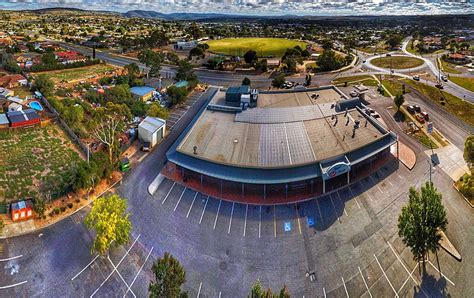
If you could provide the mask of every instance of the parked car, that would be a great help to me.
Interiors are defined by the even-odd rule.
[[[419,121],[418,122],[422,123],[422,125],[425,121],[424,117],[420,114],[416,114],[415,118]]]
[[[410,105],[407,106],[407,111],[412,114],[416,113],[415,112],[415,110],[414,106]]]
[[[415,80],[416,81],[420,81],[420,77],[417,75],[416,75],[412,77],[414,81]]]
[[[446,76],[442,75],[441,77],[441,81],[442,80],[445,82],[449,81],[448,80],[448,78]]]
[[[391,54],[387,53],[389,54],[386,54],[386,57],[391,57]]]
[[[419,113],[421,112],[421,107],[417,105],[415,105],[413,106],[416,112]]]
[[[149,152],[151,150],[151,146],[150,142],[143,142],[142,147],[141,145],[141,150],[145,152]]]
[[[421,112],[421,114],[426,121],[429,121],[429,114],[426,112]]]

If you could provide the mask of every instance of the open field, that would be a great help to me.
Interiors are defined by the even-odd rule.
[[[216,53],[230,55],[243,56],[248,50],[252,50],[256,51],[259,57],[263,57],[270,56],[279,57],[283,56],[287,48],[292,48],[298,45],[304,50],[306,47],[307,43],[301,41],[276,38],[227,38],[229,39],[211,40],[206,42],[210,47],[209,51]]]
[[[332,82],[336,85],[340,85],[343,84],[348,83],[348,85],[355,84],[363,83],[366,86],[377,86],[378,84],[377,82],[372,76],[368,75],[359,75],[361,76],[341,77],[337,78]]]
[[[398,95],[399,94],[403,94],[403,88],[404,82],[396,79],[392,79],[388,80],[389,79],[385,79],[380,81],[382,82],[382,83],[385,88],[394,96]],[[409,93],[411,91],[410,90],[406,88],[405,91],[405,93]]]
[[[73,149],[73,145],[60,128],[54,124],[50,124],[40,128],[32,128],[10,131],[0,131],[0,183],[0,198],[10,201],[42,195],[47,195],[50,190],[52,196],[58,195],[67,190],[71,183],[75,173],[74,169],[76,164],[80,161],[79,154]]]
[[[442,59],[437,59],[440,61],[442,70],[448,73],[455,74],[459,74],[463,73],[459,70],[455,68],[457,66],[455,65],[445,61]]]
[[[460,86],[466,89],[474,92],[474,78],[470,77],[471,78],[464,77],[460,77],[450,76],[450,80]]]
[[[50,78],[56,83],[61,82],[67,82],[79,80],[84,80],[104,73],[113,71],[116,68],[107,64],[99,64],[95,65],[83,67],[60,70],[41,72],[36,74],[46,74]]]
[[[432,101],[451,114],[457,117],[470,125],[474,125],[474,117],[471,116],[474,115],[474,105],[446,92],[434,87],[410,80],[405,80],[406,84],[411,86],[432,100]],[[443,98],[443,101],[439,100]]]
[[[370,63],[378,67],[387,68],[400,69],[404,69],[417,67],[423,65],[424,61],[420,59],[411,57],[399,56],[391,56],[389,57],[382,57],[376,58],[370,61]]]
[[[380,42],[375,45],[369,45],[355,48],[358,50],[370,54],[379,54],[388,53],[389,51],[388,46],[384,43],[386,42]]]

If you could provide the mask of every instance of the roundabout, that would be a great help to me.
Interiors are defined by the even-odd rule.
[[[388,56],[374,56],[367,59],[365,63],[365,67],[377,71],[385,72],[386,71],[395,70],[400,73],[419,71],[425,68],[426,64],[424,60],[414,57],[403,55],[392,55]]]

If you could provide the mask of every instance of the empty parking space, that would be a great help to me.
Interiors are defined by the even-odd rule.
[[[301,225],[306,225],[309,229],[323,230],[323,222],[318,208],[318,204],[317,200],[311,200],[298,204],[298,212],[301,221]]]
[[[345,284],[349,295],[351,297],[361,297],[366,291],[367,293],[367,289],[364,282],[363,276],[358,272],[359,273],[355,275],[351,278],[347,280],[345,280]]]
[[[220,201],[220,208],[218,208],[219,211],[217,215],[216,213],[215,223],[214,221],[215,227],[215,231],[222,234],[227,234],[228,232],[228,228],[230,223],[230,219],[232,210],[232,203],[225,201]]]
[[[280,205],[276,206],[275,210],[276,226],[276,232],[277,236],[283,235],[286,236],[300,234],[300,228],[298,220],[296,216],[296,207],[295,203],[290,205]]]
[[[262,206],[261,209],[261,224],[260,222],[261,227],[260,230],[261,238],[267,238],[269,237],[274,238],[276,237],[275,233],[276,229],[276,226],[274,212],[274,206]]]
[[[324,221],[324,226],[327,227],[338,221],[339,217],[339,216],[336,212],[335,207],[331,199],[331,196],[327,195],[326,196],[319,198],[318,199],[319,208],[321,209],[321,213],[323,217]]]
[[[262,206],[256,205],[249,205],[247,211],[247,219],[244,223],[245,229],[245,237],[250,237],[261,238],[261,214],[260,210],[262,209]]]
[[[244,237],[244,227],[246,230],[246,224],[247,226],[246,219],[246,212],[248,217],[248,205],[244,204],[240,204],[236,203],[235,205],[234,203],[234,208],[233,213],[229,222],[228,234],[235,237],[240,236]]]
[[[217,213],[219,206],[219,204],[221,201],[211,197],[207,200],[207,205],[205,204],[202,215],[202,219],[200,219],[201,223],[200,223],[204,228],[212,230],[217,217],[218,219],[218,213]]]

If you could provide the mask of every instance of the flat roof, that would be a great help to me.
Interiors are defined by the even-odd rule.
[[[147,116],[139,125],[139,127],[141,127],[150,132],[154,132],[158,130],[165,125],[166,122],[160,118]]]
[[[334,88],[325,88],[316,90],[287,92],[265,93],[263,103],[261,103],[263,93],[259,94],[258,107],[238,113],[221,112],[205,109],[200,115],[177,146],[176,151],[198,159],[235,167],[269,169],[295,167],[312,164],[346,154],[377,141],[389,133],[375,121],[361,110],[356,108],[345,112],[337,112],[334,108],[335,102],[341,100],[341,94]],[[269,106],[264,104],[282,101],[293,101],[292,105],[281,106],[277,107],[273,104]],[[217,91],[210,101],[213,102],[222,100],[223,91]],[[298,103],[300,98],[307,98],[305,104]],[[358,128],[354,129],[357,121],[359,123]],[[194,155],[194,146],[198,147]],[[319,98],[312,95],[319,94]]]

